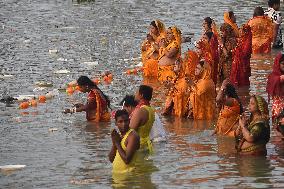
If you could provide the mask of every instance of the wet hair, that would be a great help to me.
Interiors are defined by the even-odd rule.
[[[143,99],[150,101],[152,98],[153,88],[149,86],[145,85],[140,85],[139,90],[139,94],[142,95]]]
[[[213,21],[210,17],[206,17],[204,20],[208,25],[208,26],[210,29]]]
[[[224,93],[225,95],[231,98],[235,98],[239,103],[240,107],[240,114],[242,114],[244,112],[242,104],[239,98],[235,88],[232,84],[228,84],[225,88]]]
[[[80,76],[77,81],[77,84],[80,86],[88,86],[96,89],[99,90],[104,97],[107,103],[107,105],[110,109],[110,101],[108,97],[108,96],[105,95],[97,86],[91,79],[86,76]]]
[[[232,11],[227,12],[229,13],[230,20],[231,18],[232,20],[232,16],[234,15],[234,12]]]
[[[254,10],[254,12],[253,17],[260,16],[264,16],[264,11],[262,7],[256,7]]]
[[[213,32],[206,32],[205,34],[208,38],[210,40],[213,35]]]
[[[117,121],[117,118],[121,116],[126,115],[128,118],[129,116],[128,112],[124,109],[121,110],[117,110],[115,114],[115,121]]]
[[[280,4],[280,0],[268,0],[268,5],[269,7],[273,7],[273,5],[276,5]]]
[[[153,21],[149,24],[152,25],[154,27],[158,30],[158,28],[155,21]]]
[[[123,106],[123,105],[127,107],[132,106],[130,107],[135,107],[139,104],[138,103],[135,99],[134,95],[126,95],[120,103],[119,105],[122,106]]]

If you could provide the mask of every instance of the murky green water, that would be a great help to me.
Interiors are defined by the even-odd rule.
[[[0,104],[0,165],[15,164],[26,164],[25,168],[16,172],[0,173],[0,188],[106,188],[124,186],[131,188],[252,188],[284,187],[283,175],[284,167],[284,143],[272,132],[273,137],[268,145],[268,156],[264,158],[245,158],[236,156],[232,139],[220,137],[212,137],[212,123],[196,122],[175,118],[162,118],[169,135],[169,142],[155,145],[156,151],[145,166],[145,172],[129,176],[118,185],[113,185],[111,166],[106,157],[111,146],[110,133],[111,124],[92,125],[87,123],[83,114],[64,115],[60,112],[72,102],[80,100],[84,95],[74,95],[70,97],[61,92],[59,96],[36,108],[29,109],[27,114],[17,108],[17,104],[8,105]],[[48,90],[61,87],[81,75],[98,75],[105,70],[111,70],[115,76],[112,84],[99,86],[111,97],[114,108],[126,93],[133,93],[142,80],[141,76],[126,76],[123,72],[129,67],[139,63],[134,59],[140,56],[140,44],[146,33],[147,27],[151,20],[158,18],[164,21],[167,26],[176,25],[183,31],[195,33],[194,40],[199,38],[202,20],[205,16],[211,16],[221,23],[223,12],[229,8],[235,10],[239,25],[251,17],[254,7],[260,5],[266,7],[263,1],[236,1],[220,0],[200,1],[196,0],[164,1],[131,0],[87,1],[78,4],[77,1],[41,0],[1,0],[0,5],[0,73],[14,76],[0,80],[0,95],[42,94],[47,91],[33,92],[36,81],[53,82],[53,87]],[[272,59],[276,52],[271,57],[252,57],[252,69],[251,86],[249,90],[243,89],[239,90],[245,105],[248,93],[258,93],[264,95],[267,74],[271,71]],[[54,72],[65,69],[71,72],[65,74],[55,74]],[[49,54],[50,49],[58,49],[58,54]],[[99,66],[93,66],[85,63],[98,61]],[[185,44],[183,50],[190,48],[193,44]],[[161,100],[155,99],[154,104],[161,105]],[[57,131],[49,132],[49,128],[57,128]],[[159,95],[157,90],[155,96]]]

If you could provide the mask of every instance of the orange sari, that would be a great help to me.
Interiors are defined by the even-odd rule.
[[[238,122],[240,113],[240,105],[239,103],[235,98],[232,106],[223,106],[219,114],[218,121],[217,119],[216,133],[221,135],[225,135],[233,137],[234,135],[234,131],[236,127],[235,127]]]
[[[202,76],[200,80],[198,80],[194,89],[190,96],[190,102],[192,106],[192,110],[194,119],[205,120],[211,120],[215,118],[216,110],[216,98],[215,85],[212,79],[211,78],[211,68],[209,64],[204,62]]]
[[[194,81],[196,77],[195,76],[195,69],[197,65],[199,62],[199,58],[198,54],[195,51],[189,50],[185,53],[183,61],[184,69],[185,72],[190,79]]]
[[[143,46],[147,47],[145,51],[142,50],[141,52],[142,56],[143,72],[145,77],[157,77],[158,75],[158,56],[156,57],[153,55],[155,52],[158,53],[156,49],[154,48],[153,44],[149,43],[146,38],[142,45]],[[159,44],[161,39],[165,38],[165,33],[166,33],[165,29],[165,25],[159,20],[156,20],[155,23],[158,29],[159,35],[157,36],[151,36],[154,38],[155,42],[155,44]]]
[[[271,51],[271,42],[272,44],[274,26],[273,23],[269,17],[265,16],[256,16],[258,17],[254,17],[250,20],[249,20],[248,24],[251,28],[252,32],[252,48],[253,54],[266,53],[270,53]]]
[[[159,55],[159,61],[162,57],[166,56],[166,52],[168,52],[173,48],[175,48],[179,51],[178,52],[176,56],[176,60],[178,60],[180,58],[181,54],[181,34],[180,30],[176,27],[171,27],[174,37],[174,40],[169,43],[166,48],[160,48]],[[158,69],[158,80],[161,82],[163,82],[171,80],[175,78],[176,76],[175,72],[174,71],[174,65],[160,66],[159,64]]]
[[[183,60],[180,71],[179,72],[179,76],[174,82],[173,80],[174,86],[170,91],[168,95],[166,100],[165,109],[171,108],[173,102],[173,108],[171,113],[176,116],[181,117],[187,116],[188,110],[188,105],[187,103],[189,98],[190,92],[190,86],[185,78],[188,77],[193,80],[194,80],[194,70],[199,60],[197,53],[193,51],[189,50],[186,55],[186,59]]]
[[[108,111],[107,103],[106,101],[99,90],[95,89],[94,89],[92,90],[91,90],[88,96],[87,108],[86,113],[86,119],[89,121],[99,122],[110,121],[110,114]],[[95,112],[95,116],[92,116],[93,112],[94,110]],[[92,102],[94,103],[91,103]]]

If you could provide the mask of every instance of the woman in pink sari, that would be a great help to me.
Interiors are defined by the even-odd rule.
[[[238,40],[237,46],[233,54],[233,60],[231,72],[230,77],[231,82],[236,86],[247,86],[250,84],[249,79],[251,75],[250,60],[252,52],[252,34],[251,29],[249,25],[243,25],[240,31],[240,36]]]

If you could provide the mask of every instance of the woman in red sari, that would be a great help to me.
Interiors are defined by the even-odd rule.
[[[275,60],[272,73],[268,76],[267,87],[267,92],[269,96],[270,97],[271,97],[273,102],[272,107],[272,116],[273,122],[275,119],[280,113],[283,110],[284,106],[284,55],[281,53],[280,53],[276,56]]]
[[[95,83],[86,76],[81,76],[77,81],[78,87],[79,85],[79,90],[84,93],[88,93],[87,103],[85,105],[83,104],[76,104],[74,108],[65,110],[64,113],[70,113],[81,112],[85,111],[86,113],[86,118],[88,121],[95,122],[101,122],[110,121],[110,114],[108,110],[110,106],[110,102],[107,96],[99,89]]]
[[[233,55],[233,59],[230,77],[231,82],[236,86],[246,86],[250,85],[249,78],[251,75],[250,60],[252,52],[252,34],[251,29],[249,25],[243,25],[240,31],[240,36],[238,39],[237,47],[235,49]]]
[[[216,34],[212,31],[212,25],[213,21],[210,17],[206,17],[204,20],[203,25],[204,33],[202,39],[197,43],[199,43],[198,46],[200,48],[201,52],[201,57],[205,59],[205,61],[211,65],[212,71],[212,78],[215,84],[217,83],[218,68],[219,60],[218,38]]]

